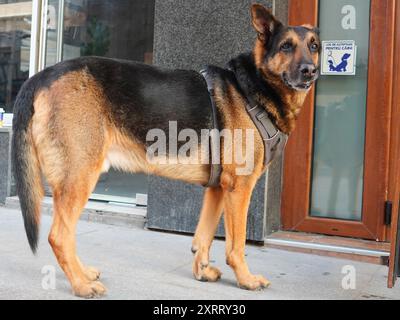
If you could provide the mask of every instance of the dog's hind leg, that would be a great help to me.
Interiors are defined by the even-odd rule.
[[[96,183],[100,173],[100,169],[91,168],[92,170],[81,171],[80,174],[74,173],[73,178],[70,176],[64,181],[53,188],[54,214],[54,218],[49,237],[49,241],[60,265],[70,282],[75,295],[86,298],[90,298],[103,295],[106,291],[105,287],[98,281],[92,281],[95,280],[94,274],[89,276],[88,269],[83,267],[76,253],[76,226],[83,208],[87,201],[90,194]]]
[[[223,204],[223,191],[221,187],[211,188],[206,189],[202,208],[200,218],[193,241],[192,250],[195,256],[193,263],[193,273],[196,279],[202,281],[216,281],[221,277],[221,272],[216,268],[209,265],[209,251],[219,222],[222,214]]]

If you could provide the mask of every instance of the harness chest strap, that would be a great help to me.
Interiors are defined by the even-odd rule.
[[[250,117],[258,130],[261,137],[262,137],[264,145],[264,166],[268,165],[272,160],[282,154],[288,140],[288,136],[275,127],[264,108],[257,105],[251,106],[251,102],[245,106]],[[200,72],[206,80],[207,86],[210,96],[214,129],[219,130],[217,118],[217,111],[215,103],[212,80],[205,69]],[[222,171],[221,163],[216,164],[211,160],[210,171],[210,175],[208,183],[203,187],[215,187],[220,185],[220,178]],[[219,154],[220,150],[217,149],[221,146],[220,145],[215,138],[210,137],[210,158],[213,159],[215,154]]]
[[[268,165],[272,160],[281,155],[287,143],[288,136],[275,127],[264,108],[257,105],[253,106],[253,108],[250,104],[246,104],[246,109],[258,130],[263,140],[264,146],[264,166]]]

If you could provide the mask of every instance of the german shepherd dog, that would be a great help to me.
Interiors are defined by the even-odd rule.
[[[199,72],[184,70],[167,70],[134,62],[95,57],[85,57],[60,63],[37,74],[24,83],[15,103],[13,128],[13,170],[28,240],[33,253],[37,248],[41,201],[44,195],[42,179],[46,179],[52,190],[54,206],[53,222],[48,240],[60,265],[70,282],[75,295],[87,298],[102,296],[107,290],[99,280],[100,272],[81,263],[76,253],[76,227],[81,213],[101,173],[111,166],[129,172],[143,172],[205,186],[210,176],[210,164],[173,164],[157,165],[150,163],[146,157],[146,133],[153,128],[165,128],[168,120],[176,120],[181,127],[198,129],[209,125],[210,97],[205,80]],[[250,175],[236,175],[237,164],[221,162],[222,171],[219,186],[205,188],[204,201],[192,248],[194,254],[193,271],[195,279],[203,281],[217,281],[221,275],[220,271],[209,263],[209,252],[220,218],[224,212],[226,236],[226,261],[235,273],[239,287],[251,290],[267,287],[269,283],[265,278],[250,272],[245,259],[246,225],[248,209],[252,191],[258,179],[266,170],[263,141],[245,108],[248,98],[265,108],[274,125],[282,132],[288,135],[294,130],[296,120],[309,90],[319,73],[320,42],[317,29],[311,26],[285,27],[263,6],[256,4],[251,7],[252,20],[257,36],[254,49],[232,60],[228,69],[219,69],[214,82],[214,99],[221,128],[228,130],[254,130],[254,167]]]

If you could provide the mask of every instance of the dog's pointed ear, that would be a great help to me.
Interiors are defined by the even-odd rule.
[[[252,21],[253,25],[259,36],[260,40],[267,42],[270,38],[275,32],[277,30],[282,26],[282,23],[276,19],[270,10],[259,4],[253,4],[251,8]]]
[[[320,35],[320,31],[318,27],[313,26],[309,24],[303,24],[302,27],[303,27],[310,30],[311,31],[315,32],[318,35]]]

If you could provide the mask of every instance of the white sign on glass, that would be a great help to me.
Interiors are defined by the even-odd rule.
[[[357,48],[354,40],[331,40],[329,41],[322,41],[321,71],[321,75],[356,75],[356,58]]]

